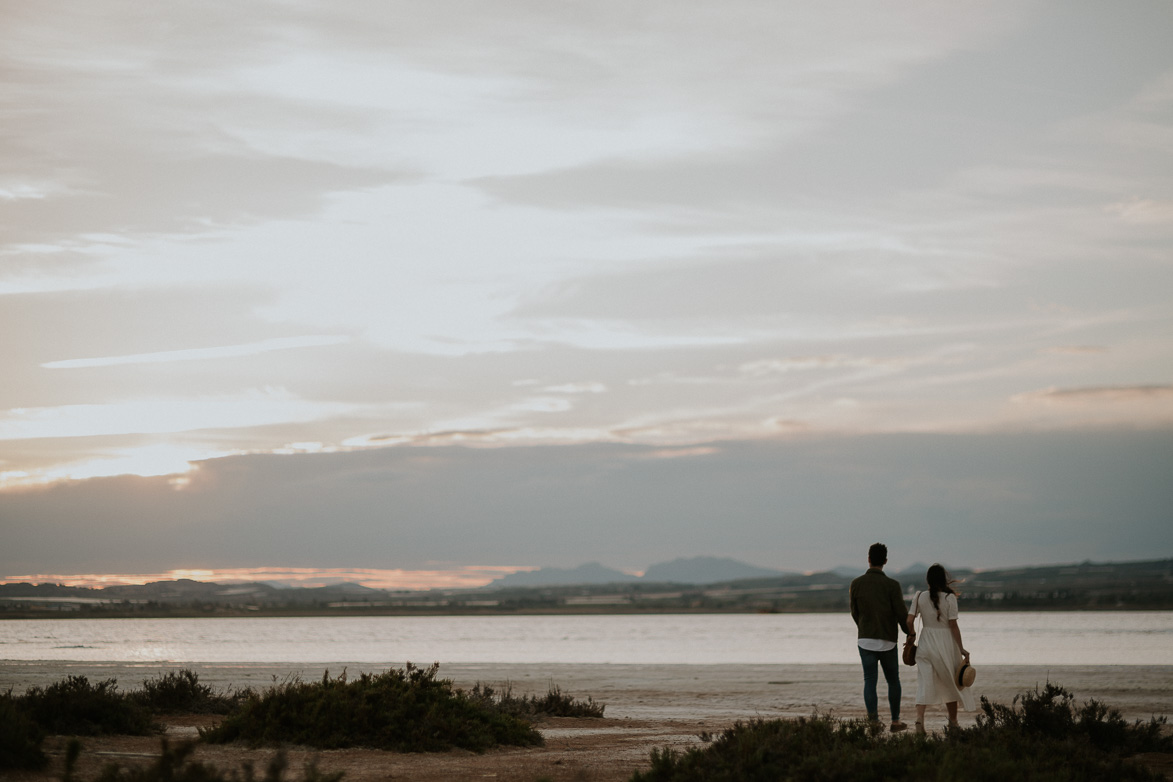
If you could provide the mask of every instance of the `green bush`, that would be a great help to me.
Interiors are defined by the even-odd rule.
[[[239,709],[217,726],[200,732],[203,739],[213,743],[243,741],[253,745],[291,743],[329,749],[362,746],[405,752],[428,752],[462,748],[480,752],[501,744],[526,746],[542,744],[541,736],[526,721],[493,708],[453,688],[450,681],[436,678],[437,665],[422,669],[408,664],[405,669],[393,669],[377,675],[363,674],[357,680],[348,681],[345,674],[331,680],[327,672],[319,683],[308,684],[296,679],[276,685],[260,694],[251,694]]]
[[[93,684],[84,676],[70,676],[46,687],[31,687],[25,694],[14,699],[18,709],[47,733],[59,735],[89,735],[112,734],[146,735],[157,730],[147,709],[117,690],[116,680],[110,679]]]
[[[48,761],[41,749],[44,734],[41,729],[20,710],[10,692],[0,696],[0,770],[19,769],[41,769]]]
[[[949,731],[945,736],[890,735],[879,725],[821,717],[739,723],[721,734],[711,745],[678,753],[670,749],[652,752],[649,771],[636,773],[631,782],[706,782],[772,780],[848,780],[852,782],[897,779],[1004,782],[1062,780],[1156,780],[1162,778],[1125,758],[1138,752],[1168,752],[1173,750],[1173,738],[1162,735],[1163,719],[1128,725],[1117,712],[1092,701],[1076,709],[1069,692],[1049,684],[1044,691],[1018,695],[1010,708],[983,701],[983,713],[975,727]]]
[[[251,764],[242,765],[243,774],[239,775],[234,771],[226,773],[214,767],[187,759],[195,747],[194,743],[185,743],[172,748],[164,738],[162,744],[160,757],[153,763],[145,767],[128,769],[116,764],[107,765],[94,782],[283,782],[287,761],[283,752],[278,752],[268,764],[264,775],[258,779]],[[343,776],[342,772],[326,774],[318,770],[315,762],[310,762],[303,768],[302,782],[338,782]]]
[[[512,715],[525,718],[546,716],[602,718],[606,705],[597,703],[589,696],[585,701],[577,700],[561,692],[560,688],[555,685],[550,686],[545,696],[539,698],[533,695],[518,697],[513,696],[511,684],[507,683],[502,692],[497,692],[491,687],[477,682],[469,693],[469,697],[490,707]]]
[[[1009,707],[993,703],[983,697],[981,701],[982,712],[977,719],[977,732],[1006,736],[1021,736],[1059,741],[1086,742],[1104,753],[1127,756],[1149,751],[1173,752],[1173,737],[1163,736],[1164,717],[1129,724],[1118,711],[1092,699],[1077,708],[1073,695],[1063,687],[1048,682],[1042,690],[1038,688],[1018,694]]]
[[[153,713],[197,713],[228,714],[246,696],[242,693],[218,694],[210,686],[200,683],[197,674],[189,669],[184,669],[166,673],[154,679],[144,680],[142,690],[131,693],[130,697]]]

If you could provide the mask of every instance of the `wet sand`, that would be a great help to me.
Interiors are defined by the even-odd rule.
[[[466,689],[479,682],[497,687],[510,684],[515,695],[544,693],[552,684],[574,698],[591,698],[606,705],[604,719],[550,719],[538,725],[547,746],[533,749],[501,749],[481,755],[459,752],[436,755],[399,755],[369,750],[348,750],[317,753],[290,751],[291,769],[299,771],[304,760],[316,753],[323,770],[344,770],[347,780],[401,779],[428,780],[491,778],[531,782],[542,775],[555,779],[620,780],[645,767],[652,748],[696,746],[702,733],[717,733],[739,720],[826,714],[844,718],[863,718],[861,671],[854,665],[697,665],[441,664],[439,675]],[[975,693],[1008,705],[1016,694],[1051,681],[1065,687],[1081,702],[1093,698],[1119,710],[1129,720],[1173,714],[1173,666],[979,666]],[[0,690],[19,692],[73,675],[84,675],[93,680],[115,678],[125,691],[167,671],[188,667],[213,688],[249,687],[262,688],[293,674],[310,681],[329,674],[375,672],[403,664],[164,664],[25,662],[0,661]],[[158,750],[158,738],[113,737],[86,740],[86,761],[96,773],[102,761],[139,762]],[[245,759],[262,765],[272,750],[199,746],[196,758],[232,769]],[[188,716],[166,720],[170,736],[194,738],[198,726],[212,723],[217,718]],[[914,712],[916,670],[901,668],[903,716],[910,723]],[[57,773],[64,739],[52,737],[45,748],[57,756],[48,773],[19,778],[45,781]],[[929,708],[928,729],[940,729],[946,720],[942,706]],[[961,713],[962,724],[973,724],[975,713]],[[881,710],[886,709],[885,685],[880,681]]]
[[[617,719],[705,719],[729,721],[759,717],[804,716],[817,712],[848,718],[864,716],[860,666],[843,664],[809,665],[700,665],[452,664],[440,665],[439,675],[466,689],[479,682],[497,687],[512,682],[514,694],[543,693],[552,685],[577,698],[591,697],[607,705],[606,717]],[[1092,697],[1118,709],[1129,719],[1173,714],[1173,666],[982,666],[975,660],[978,676],[973,691],[996,702],[1009,703],[1017,693],[1051,681],[1066,687],[1081,702]],[[43,686],[71,675],[84,675],[93,680],[115,678],[121,690],[136,689],[146,679],[186,667],[198,673],[201,682],[218,689],[250,687],[262,688],[293,674],[307,680],[319,680],[327,669],[333,677],[346,669],[351,676],[400,666],[404,663],[366,664],[339,662],[318,665],[237,663],[133,663],[0,661],[0,691],[24,692],[29,686]],[[901,666],[904,714],[914,710],[916,669]],[[881,704],[886,706],[886,688],[882,678],[879,687]]]

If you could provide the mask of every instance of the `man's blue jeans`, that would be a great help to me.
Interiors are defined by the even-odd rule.
[[[878,719],[878,697],[877,693],[878,667],[882,667],[887,684],[889,704],[893,723],[899,721],[902,693],[899,678],[898,646],[885,652],[874,652],[858,647],[864,671],[864,701],[869,718]]]

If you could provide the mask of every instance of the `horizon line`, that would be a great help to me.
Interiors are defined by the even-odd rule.
[[[142,585],[159,582],[187,580],[215,584],[269,583],[286,588],[315,588],[345,583],[389,591],[426,591],[436,589],[473,589],[486,586],[498,578],[516,573],[565,568],[524,565],[455,565],[421,569],[335,568],[307,568],[277,567],[176,569],[154,573],[56,574],[43,573],[1,576],[0,585],[24,583],[100,589],[106,587]],[[1087,565],[1111,565],[1159,561],[1173,557],[1158,557],[1099,561],[1088,559],[1080,561],[1038,563],[990,567],[971,567],[951,568],[976,573],[991,571]],[[811,575],[845,569],[848,565],[842,564],[827,568],[799,571],[778,570],[778,575]],[[903,572],[910,567],[924,563],[916,562],[891,572]],[[632,571],[627,574],[642,578],[645,573]]]
[[[268,582],[287,587],[313,588],[342,583],[358,584],[369,588],[393,591],[423,591],[448,588],[475,588],[486,585],[496,578],[513,573],[537,570],[535,566],[508,565],[502,566],[470,566],[442,566],[426,569],[330,568],[263,567],[247,568],[205,568],[175,569],[153,573],[55,574],[41,573],[37,574],[7,575],[0,577],[0,584],[20,583],[51,584],[74,587],[101,588],[113,586],[141,585],[163,581],[191,580],[203,583],[235,583]]]

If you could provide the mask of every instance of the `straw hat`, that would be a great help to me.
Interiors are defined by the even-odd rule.
[[[958,669],[956,679],[956,683],[959,689],[964,689],[972,685],[976,677],[976,670],[969,663],[968,658],[966,658]]]

